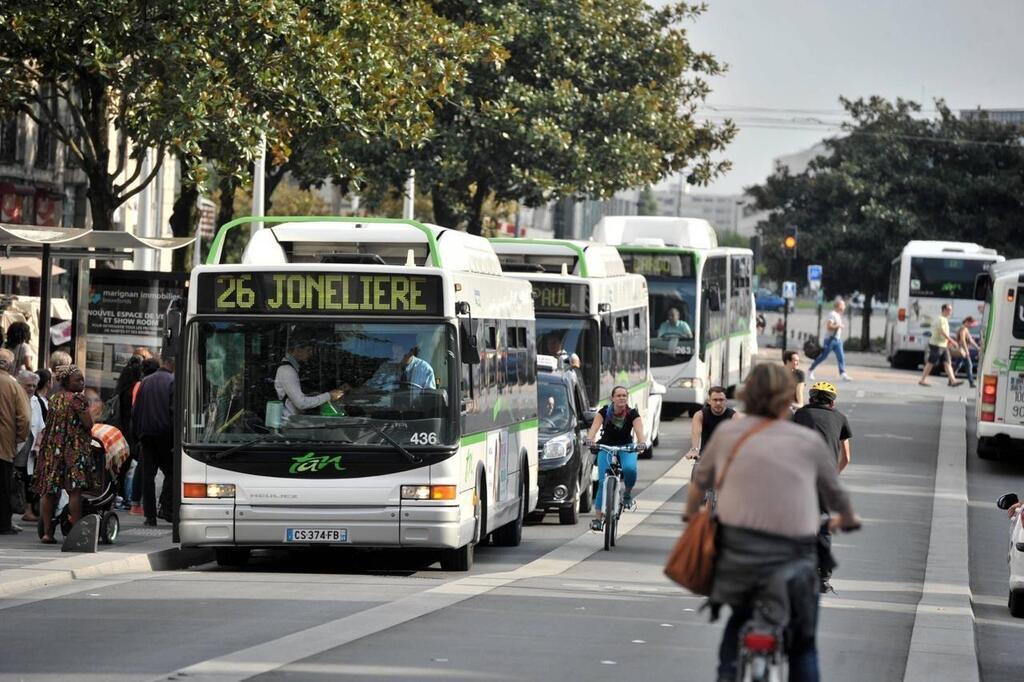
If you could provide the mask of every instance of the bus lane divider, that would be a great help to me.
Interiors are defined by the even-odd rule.
[[[387,603],[270,641],[190,665],[172,672],[152,678],[153,682],[187,679],[191,682],[228,682],[247,679],[294,663],[441,610],[524,579],[556,576],[603,550],[603,535],[588,531],[544,555],[514,570],[469,576],[448,582],[431,589]],[[693,460],[681,459],[636,497],[637,509],[622,516],[619,524],[620,536],[628,534],[667,502],[689,483]]]

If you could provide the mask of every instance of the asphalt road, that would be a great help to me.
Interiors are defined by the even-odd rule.
[[[660,573],[664,558],[681,527],[678,518],[689,464],[677,465],[679,454],[688,448],[689,419],[663,424],[661,445],[653,460],[641,461],[637,512],[615,550],[605,553],[584,526],[560,526],[552,516],[527,528],[520,548],[481,547],[470,575],[442,572],[429,554],[366,553],[263,554],[241,571],[207,565],[188,571],[125,575],[27,594],[0,602],[0,679],[183,680],[260,678],[310,680],[519,680],[580,679],[711,680],[722,623],[709,624],[700,600],[671,585]],[[900,383],[862,369],[863,382],[842,385],[841,404],[854,430],[853,464],[843,477],[866,524],[862,532],[837,538],[836,594],[823,598],[819,636],[824,680],[902,680],[926,563],[942,394]],[[1005,607],[1005,519],[991,503],[1012,477],[1019,486],[1024,465],[980,462],[970,457],[972,575],[983,680],[1016,679],[1013,644],[1020,641],[1022,622],[1010,619]]]

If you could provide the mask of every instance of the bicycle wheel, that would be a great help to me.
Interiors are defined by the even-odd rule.
[[[604,483],[603,507],[604,523],[604,548],[607,552],[615,543],[616,517],[618,498],[618,479],[613,476],[606,476]]]

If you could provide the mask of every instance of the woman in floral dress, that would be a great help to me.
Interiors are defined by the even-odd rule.
[[[84,377],[80,369],[73,364],[55,368],[55,376],[60,388],[50,399],[44,434],[40,445],[35,476],[35,490],[41,497],[44,528],[43,543],[54,544],[53,531],[53,516],[57,498],[62,489],[68,492],[70,500],[70,520],[73,526],[81,516],[81,492],[91,483],[92,471],[90,433],[93,423],[84,394]]]

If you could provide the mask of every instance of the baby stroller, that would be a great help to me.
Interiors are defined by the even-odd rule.
[[[93,468],[90,486],[82,490],[82,516],[93,514],[100,516],[99,535],[99,542],[103,544],[113,544],[118,537],[120,526],[119,518],[113,508],[117,495],[118,474],[121,466],[125,465],[127,457],[121,455],[118,440],[125,442],[119,430],[109,425],[97,424],[93,430],[91,440],[91,457]],[[58,527],[66,539],[71,529],[70,510],[67,493],[62,491],[56,508],[53,524],[54,532]],[[41,516],[36,526],[40,538],[44,537],[44,525]]]

